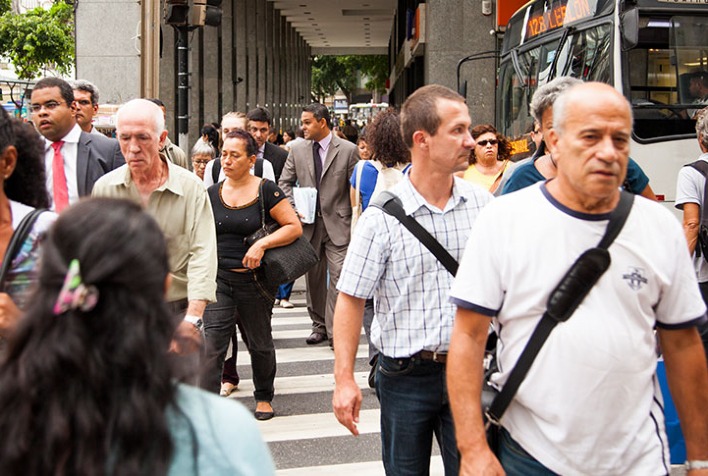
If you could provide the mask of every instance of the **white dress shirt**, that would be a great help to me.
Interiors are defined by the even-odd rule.
[[[80,199],[79,195],[77,177],[77,162],[78,144],[81,133],[81,129],[77,124],[60,140],[64,140],[61,150],[64,160],[64,170],[67,182],[68,197],[70,206]],[[54,152],[52,145],[53,142],[45,138],[45,165],[47,190],[52,201],[51,210],[54,210],[53,197],[53,165]]]

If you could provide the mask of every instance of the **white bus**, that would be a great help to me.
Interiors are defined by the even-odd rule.
[[[650,178],[650,184],[658,199],[664,201],[673,209],[677,175],[681,166],[695,160],[700,153],[695,134],[695,121],[690,116],[699,108],[690,88],[691,79],[703,75],[708,79],[708,4],[706,0],[535,0],[528,3],[513,15],[507,27],[501,52],[497,96],[497,126],[500,132],[515,140],[515,152],[523,156],[529,130],[533,123],[528,104],[538,87],[558,76],[572,76],[588,81],[601,81],[612,85],[624,94],[632,104],[634,120],[631,154]]]
[[[374,117],[380,112],[387,109],[389,107],[388,103],[357,103],[349,106],[349,118],[357,122],[360,126],[364,126],[370,118],[372,121]]]

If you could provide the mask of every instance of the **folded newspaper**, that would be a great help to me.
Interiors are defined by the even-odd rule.
[[[297,212],[302,216],[301,221],[306,224],[310,224],[314,223],[317,203],[317,189],[313,187],[295,187],[293,190],[293,198]]]

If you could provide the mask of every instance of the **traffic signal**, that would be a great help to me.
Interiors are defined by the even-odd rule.
[[[221,6],[222,0],[194,0],[191,12],[191,25],[198,26],[218,26],[221,24],[222,12]]]
[[[188,24],[190,9],[189,0],[166,0],[165,5],[165,23],[169,25],[186,25]]]

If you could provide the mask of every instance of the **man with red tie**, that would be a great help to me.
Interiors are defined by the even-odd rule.
[[[65,208],[83,196],[90,195],[94,184],[101,176],[125,163],[118,142],[105,136],[83,132],[76,121],[76,110],[72,86],[61,78],[44,78],[36,83],[32,91],[30,108],[35,126],[46,142],[45,158],[48,192],[52,201],[52,209],[59,213]]]

